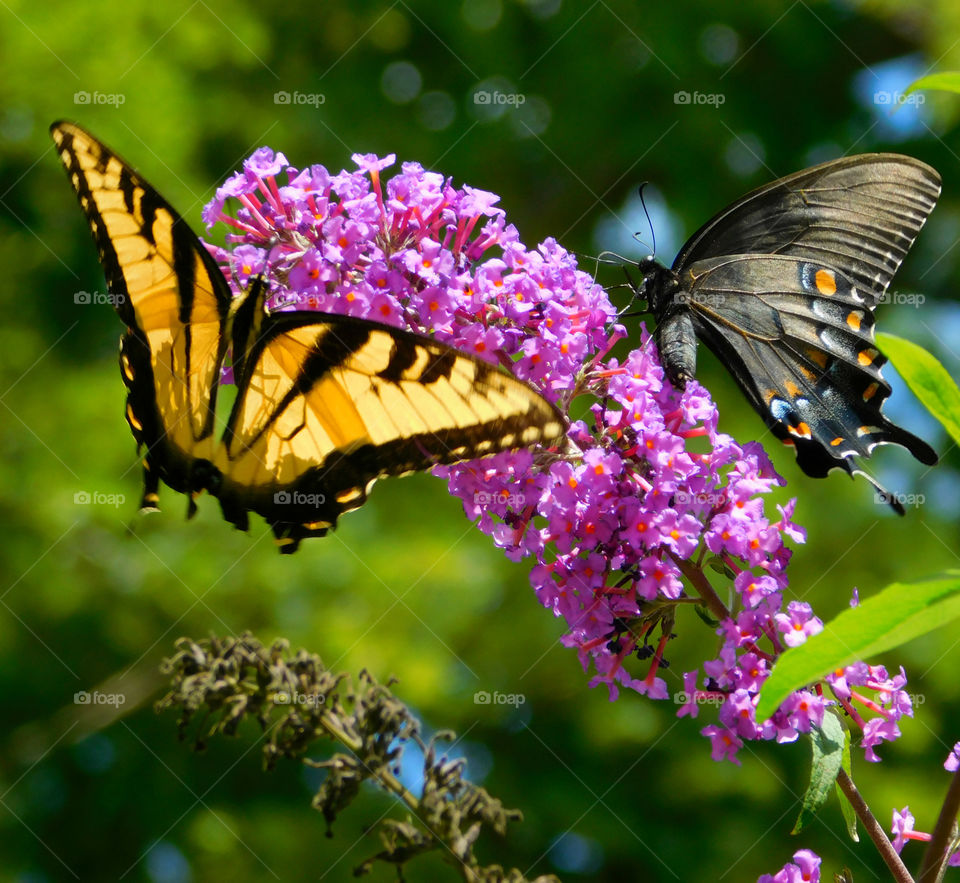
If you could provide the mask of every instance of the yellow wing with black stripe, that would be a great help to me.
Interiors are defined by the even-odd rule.
[[[564,433],[564,421],[554,407],[523,383],[493,366],[430,339],[374,322],[338,315],[291,311],[270,317],[245,359],[245,371],[237,378],[238,392],[214,466],[223,479],[217,492],[227,518],[246,529],[245,509],[257,510],[271,523],[282,546],[295,545],[301,537],[326,533],[341,512],[363,505],[372,480],[385,475],[401,475],[440,463],[451,463],[558,439]],[[239,320],[233,334],[235,351],[243,345]]]
[[[283,552],[293,552],[302,538],[326,534],[341,514],[361,506],[375,479],[559,440],[566,427],[561,414],[531,387],[493,366],[432,339],[378,323],[335,314],[300,311],[264,315],[265,286],[258,282],[233,302],[225,278],[186,223],[130,166],[78,126],[58,122],[50,129],[91,226],[117,310],[129,328],[121,343],[121,365],[128,390],[127,416],[137,442],[146,447],[144,506],[155,507],[159,480],[188,495],[205,490],[218,497],[225,519],[247,530],[249,510],[261,514],[271,526]],[[213,436],[218,378],[229,347],[232,352],[237,394],[220,441]]]
[[[218,376],[226,351],[226,329],[232,294],[219,268],[181,217],[140,175],[89,133],[72,124],[59,121],[50,131],[92,231],[114,306],[128,329],[121,343],[121,369],[128,388],[127,418],[136,440],[147,448],[144,508],[156,506],[159,478],[178,491],[190,493],[202,488],[191,486],[190,475],[194,460],[213,457],[215,404]]]

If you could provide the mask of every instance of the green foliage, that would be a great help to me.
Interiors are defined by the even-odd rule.
[[[767,720],[790,693],[858,660],[871,661],[879,655],[951,623],[960,616],[960,570],[919,582],[892,584],[857,606],[844,611],[825,625],[823,631],[811,637],[800,646],[788,649],[779,659],[769,679],[764,683],[756,710],[757,720]]]
[[[960,389],[941,363],[929,352],[910,341],[885,333],[878,333],[876,337],[880,346],[922,404],[938,419],[956,443],[960,444]]]
[[[835,784],[835,792],[838,798],[848,836],[854,842],[860,842],[858,830],[856,813],[839,784]],[[848,777],[852,777],[851,751],[849,734],[845,731],[841,756],[841,767]]]
[[[841,768],[847,744],[847,734],[839,718],[831,713],[826,713],[821,727],[813,727],[810,734],[810,742],[812,750],[810,781],[803,798],[800,814],[791,833],[796,834],[805,829],[827,801],[835,786],[837,774]]]
[[[674,214],[676,230],[657,222],[659,255],[751,187],[842,151],[900,150],[941,169],[948,187],[894,284],[928,296],[922,309],[882,304],[877,326],[916,339],[957,376],[949,319],[960,275],[957,220],[955,95],[930,96],[926,129],[892,133],[855,91],[853,78],[899,57],[960,69],[960,11],[948,0],[919,5],[883,0],[862,4],[685,4],[491,2],[204,4],[0,3],[0,261],[4,269],[0,331],[0,673],[5,725],[0,750],[0,847],[6,875],[15,880],[104,879],[147,881],[302,879],[339,883],[382,845],[365,827],[393,806],[379,791],[363,787],[332,841],[317,836],[318,818],[303,807],[320,785],[301,764],[283,763],[268,777],[243,759],[247,741],[220,739],[214,752],[186,753],[148,706],[157,666],[175,634],[284,634],[297,646],[321,647],[329,667],[402,678],[405,696],[427,728],[436,720],[466,735],[456,746],[472,779],[526,813],[494,859],[532,875],[557,871],[567,879],[713,882],[725,872],[746,880],[779,867],[799,845],[775,819],[790,813],[807,773],[789,746],[763,746],[737,770],[711,762],[699,720],[675,719],[675,705],[590,690],[574,655],[559,644],[560,629],[529,591],[525,565],[510,563],[464,520],[461,508],[427,475],[379,483],[368,504],[327,538],[307,543],[292,560],[280,559],[260,522],[246,535],[231,530],[208,498],[188,524],[184,499],[164,489],[159,515],[137,517],[138,461],[125,421],[115,353],[122,327],[108,307],[76,305],[74,293],[105,290],[97,256],[46,134],[50,121],[67,116],[85,124],[135,164],[199,232],[200,207],[251,150],[267,142],[297,165],[349,166],[352,151],[393,153],[502,196],[501,204],[528,245],[551,235],[587,257],[647,229],[641,212],[626,211],[640,182],[649,179]],[[897,388],[885,408],[944,452],[940,467],[922,471],[901,451],[883,450],[871,461],[897,490],[923,491],[932,503],[900,520],[873,503],[862,482],[807,478],[771,438],[722,369],[701,349],[700,378],[721,405],[720,429],[768,447],[809,536],[790,561],[792,590],[828,619],[856,586],[864,592],[958,566],[957,457],[936,425],[922,428],[906,387]],[[960,731],[959,658],[953,631],[942,628],[882,659],[919,678],[933,727],[913,726],[881,765],[862,764],[856,781],[888,808],[908,802],[920,820],[940,799],[938,734]],[[672,693],[713,637],[688,606],[677,613],[667,678]],[[850,863],[858,880],[885,874],[876,858],[810,826],[803,834],[833,868]],[[484,116],[472,93],[489,80],[529,97],[522,109]],[[382,84],[396,63],[415,66],[421,89],[405,104],[388,98]],[[128,700],[98,719],[72,695],[98,687]],[[442,859],[426,854],[413,867],[411,879],[450,879]],[[675,91],[723,92],[723,106],[676,106]],[[474,704],[478,689],[526,696],[520,708]],[[125,495],[118,507],[73,505],[84,489]],[[320,106],[273,103],[280,90],[324,94]],[[125,95],[123,105],[73,103],[82,91]],[[449,125],[431,111],[445,97],[453,104]],[[620,268],[600,267],[603,284],[623,282]],[[393,879],[382,866],[370,878]]]
[[[960,92],[960,72],[940,72],[921,77],[910,84],[905,91],[904,95],[909,95],[916,91],[942,91],[956,93]]]

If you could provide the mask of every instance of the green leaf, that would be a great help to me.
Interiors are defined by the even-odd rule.
[[[799,834],[816,815],[829,797],[842,764],[843,750],[847,740],[847,735],[837,716],[828,712],[824,717],[822,727],[812,727],[811,734],[812,759],[810,781],[802,802],[801,812],[791,833]]]
[[[705,605],[697,604],[694,609],[699,618],[706,624],[712,628],[716,628],[721,622],[713,616]]]
[[[817,681],[824,675],[856,661],[870,658],[947,624],[960,616],[960,570],[952,570],[942,575],[915,583],[894,583],[854,608],[843,611],[819,633],[802,644],[783,653],[762,689],[756,711],[756,719],[759,723],[769,718],[791,692]]]
[[[707,564],[712,570],[725,576],[732,580],[736,575],[726,562],[718,556],[712,556],[707,560]]]
[[[896,336],[884,333],[876,333],[876,339],[881,349],[920,401],[943,425],[956,443],[960,444],[960,389],[939,361],[931,354],[917,344]]]
[[[854,809],[842,789],[836,784],[835,789],[839,798],[841,810],[846,826],[848,834],[853,842],[859,842],[859,837],[857,829],[857,817]],[[852,766],[850,748],[850,739],[846,738],[843,745],[841,767],[852,780]]]
[[[923,90],[942,91],[960,93],[960,72],[941,72],[922,77],[913,82],[904,92],[905,97],[916,91]]]

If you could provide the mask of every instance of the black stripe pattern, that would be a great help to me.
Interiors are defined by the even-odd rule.
[[[293,552],[304,537],[321,536],[335,525],[340,515],[363,504],[375,479],[562,439],[566,424],[560,412],[532,388],[490,365],[428,338],[389,326],[345,316],[307,312],[264,314],[268,284],[260,279],[236,301],[215,262],[185,222],[141,176],[90,134],[70,123],[54,123],[50,131],[92,231],[116,309],[128,329],[121,342],[120,367],[127,390],[127,419],[139,447],[145,447],[143,509],[158,509],[160,481],[189,496],[188,515],[196,510],[191,496],[205,490],[218,497],[225,519],[247,530],[250,510],[261,514],[271,526],[283,553]],[[221,442],[212,440],[218,376],[230,343],[238,392]],[[173,277],[169,288],[155,284],[156,260],[164,261]],[[166,314],[171,334],[160,328],[163,352],[151,350],[151,335]],[[123,266],[110,226],[128,240],[123,253],[139,255]],[[140,314],[150,315],[150,328],[137,322]]]

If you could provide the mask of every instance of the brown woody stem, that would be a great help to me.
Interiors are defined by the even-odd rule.
[[[870,810],[846,771],[841,769],[837,776],[837,784],[853,808],[864,829],[874,844],[890,871],[896,883],[914,883],[913,879],[885,832]]]
[[[717,595],[702,569],[689,561],[670,554],[681,571],[694,586],[706,606],[717,620],[722,621],[730,618],[730,613]]]
[[[918,883],[934,883],[942,878],[949,852],[956,838],[956,821],[960,805],[960,769],[953,774],[949,788],[933,832],[932,838],[925,853],[918,878]]]

